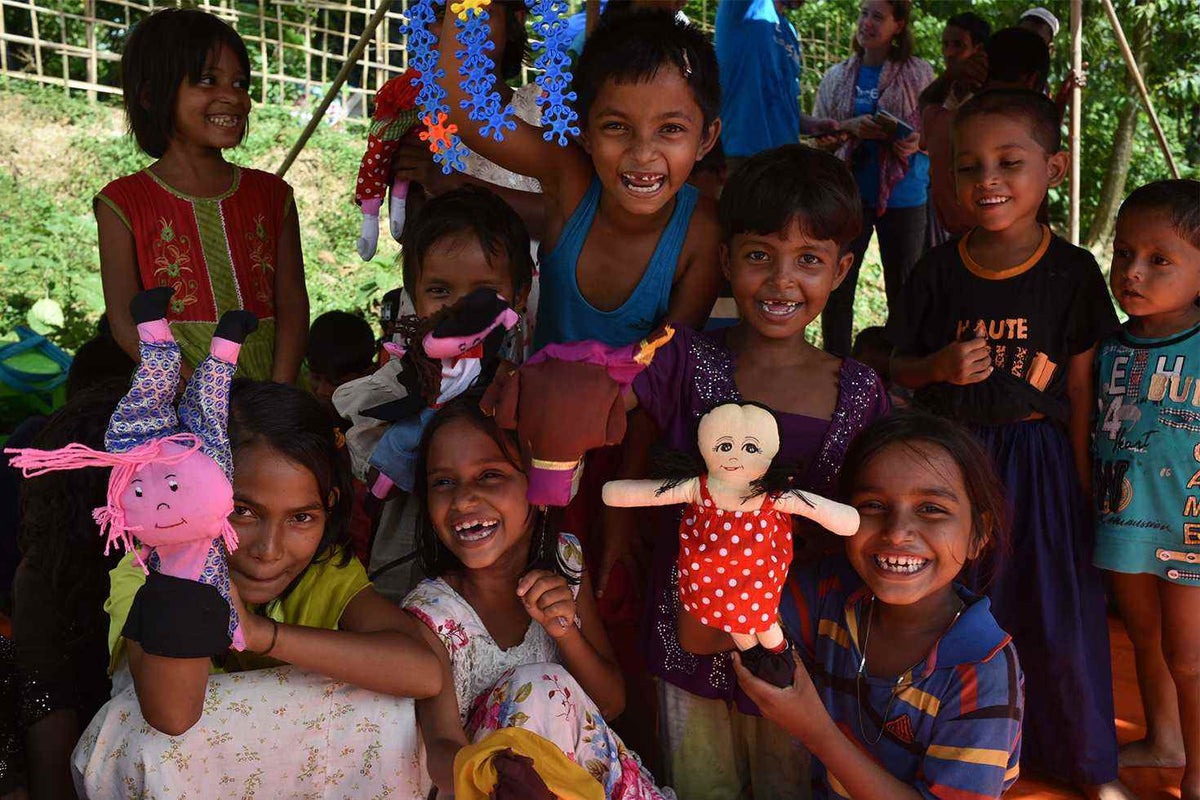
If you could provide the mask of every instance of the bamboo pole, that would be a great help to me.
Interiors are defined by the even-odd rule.
[[[1072,89],[1070,107],[1069,148],[1070,157],[1069,178],[1069,238],[1072,244],[1078,245],[1080,236],[1080,186],[1081,166],[1080,162],[1081,110],[1081,90],[1077,82]],[[1071,0],[1070,12],[1071,68],[1079,75],[1082,71],[1082,0]]]
[[[31,0],[30,6],[31,14],[31,27],[32,37],[35,43],[33,48],[34,54],[36,72],[39,77],[44,77],[41,49],[40,27],[38,17],[37,10]]]
[[[585,0],[585,5],[586,35],[590,36],[599,20],[600,14],[600,0]]]
[[[86,35],[89,54],[87,61],[87,82],[94,84],[98,82],[98,68],[96,26],[95,20],[96,12],[95,0],[86,0],[85,7],[85,15],[89,18],[86,24]],[[96,101],[98,96],[95,90],[89,89],[86,96],[90,102]]]
[[[266,17],[265,0],[258,0],[258,10],[261,75],[261,102],[265,104],[268,99],[268,91],[269,59],[267,46],[266,25],[265,19]]]
[[[384,0],[366,25],[363,31],[313,115],[299,138],[293,146],[276,172],[277,176],[283,177],[320,123],[329,107],[372,37],[376,29],[385,16],[390,6],[390,0]]]
[[[1140,69],[1133,54],[1111,0],[1101,0],[1116,37],[1127,67],[1134,80],[1160,146],[1164,154],[1173,177],[1179,179],[1180,173],[1154,108]]]
[[[8,48],[2,44],[7,34],[4,19],[5,15],[2,1],[0,4],[0,70],[4,73],[8,73]]]

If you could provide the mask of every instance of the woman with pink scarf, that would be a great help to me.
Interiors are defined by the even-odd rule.
[[[864,212],[863,232],[851,244],[856,261],[840,287],[832,293],[821,318],[825,348],[836,355],[849,355],[855,290],[861,262],[874,231],[878,236],[889,308],[923,249],[926,226],[926,204],[929,181],[929,158],[918,150],[920,119],[918,97],[935,76],[929,63],[912,55],[913,41],[910,29],[911,0],[861,0],[852,57],[833,66],[824,76],[818,90],[814,116],[838,120],[842,131],[849,134],[836,153],[851,166],[860,190]]]

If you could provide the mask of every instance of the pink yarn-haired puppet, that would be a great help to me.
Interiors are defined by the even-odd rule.
[[[368,146],[360,166],[354,200],[362,208],[363,218],[360,237],[355,245],[362,260],[370,260],[376,252],[379,232],[379,214],[385,194],[390,190],[389,211],[389,230],[394,239],[400,240],[405,221],[409,181],[393,179],[392,160],[401,140],[418,124],[419,111],[416,102],[418,92],[417,79],[420,73],[413,68],[381,85],[375,96],[376,106],[368,137]]]
[[[122,636],[139,643],[148,654],[184,658],[215,656],[231,648],[243,650],[245,643],[236,610],[231,606],[227,553],[237,548],[237,536],[228,519],[233,510],[232,459],[227,429],[229,391],[242,341],[257,325],[257,317],[245,310],[228,311],[219,320],[208,356],[200,362],[185,388],[177,412],[173,401],[180,381],[181,353],[169,329],[165,312],[174,289],[162,287],[139,293],[130,304],[139,335],[140,362],[130,388],[113,412],[105,437],[106,451],[96,451],[76,443],[56,451],[5,450],[16,455],[10,463],[29,478],[52,470],[112,466],[106,505],[92,512],[109,547],[117,543],[132,552],[148,578],[135,597]]]
[[[842,537],[853,535],[859,527],[859,513],[852,507],[790,487],[790,472],[773,464],[781,443],[775,414],[761,404],[729,402],[717,406],[699,418],[697,439],[708,474],[668,480],[622,480],[605,483],[602,496],[606,505],[624,507],[686,505],[680,525],[680,548],[678,565],[681,606],[703,624],[730,633],[748,669],[760,677],[781,687],[791,685],[794,667],[778,618],[778,608],[793,553],[791,514],[807,517]]]

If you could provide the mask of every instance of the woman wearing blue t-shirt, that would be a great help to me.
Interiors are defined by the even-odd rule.
[[[864,207],[863,233],[850,244],[855,256],[854,265],[839,288],[831,294],[822,318],[825,349],[840,356],[849,354],[855,290],[861,262],[874,230],[878,235],[889,308],[922,251],[926,226],[926,203],[929,181],[929,158],[918,150],[920,119],[918,97],[934,76],[931,64],[912,55],[913,39],[909,28],[912,0],[862,0],[852,57],[833,66],[821,79],[814,116],[839,120],[841,130],[851,134],[836,153],[852,166]],[[911,130],[890,130],[876,121],[877,113],[892,115]]]

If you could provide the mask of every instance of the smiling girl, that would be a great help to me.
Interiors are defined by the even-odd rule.
[[[140,150],[156,160],[146,168],[107,184],[95,198],[103,290],[113,336],[135,360],[138,353],[138,334],[128,310],[133,296],[144,289],[168,285],[176,290],[167,316],[184,355],[184,378],[207,353],[217,321],[226,310],[245,308],[259,317],[259,328],[243,343],[239,374],[284,382],[295,381],[303,357],[308,326],[308,308],[297,213],[290,186],[275,175],[227,163],[222,151],[241,144],[248,132],[250,65],[245,43],[231,27],[213,15],[195,9],[167,9],[150,15],[132,30],[122,56],[123,98],[128,124]]]
[[[211,798],[231,793],[222,778],[255,781],[247,765],[262,764],[273,788],[301,791],[343,772],[368,795],[405,781],[421,783],[418,769],[382,775],[370,765],[384,755],[413,764],[419,751],[411,732],[413,708],[395,698],[432,696],[441,688],[437,660],[421,640],[414,621],[373,590],[360,563],[350,555],[346,531],[351,500],[349,474],[324,410],[313,396],[279,383],[237,381],[232,389],[229,428],[234,461],[234,511],[230,518],[241,542],[229,558],[232,600],[241,620],[247,649],[217,658],[174,658],[150,654],[121,634],[134,597],[146,578],[127,555],[111,573],[111,590],[107,603],[114,696],[91,723],[74,755],[79,785],[87,785],[89,797],[99,798],[132,780],[150,796],[166,795],[186,785]],[[168,757],[174,738],[204,758],[177,760]],[[324,730],[308,723],[340,707],[338,718],[328,717]],[[325,748],[326,736],[344,742],[338,753]]]
[[[989,549],[1005,547],[1003,491],[986,453],[963,428],[931,416],[903,412],[867,427],[847,452],[840,483],[843,495],[861,514],[860,532],[846,542],[846,556],[793,570],[781,608],[783,622],[804,655],[804,665],[797,664],[792,686],[783,690],[758,679],[736,660],[737,680],[767,716],[808,747],[816,760],[814,798],[873,800],[967,797],[998,798],[1018,777],[1023,702],[1022,678],[1014,645],[990,613],[989,601],[955,582],[961,571]],[[691,624],[683,632],[684,647],[701,653],[729,648],[729,636]]]
[[[477,398],[462,397],[446,405],[430,422],[421,445],[416,492],[424,499],[425,518],[418,534],[418,554],[428,576],[405,600],[404,608],[422,622],[421,633],[440,661],[441,694],[418,703],[418,717],[426,747],[429,774],[441,792],[454,792],[454,758],[463,747],[500,728],[523,727],[554,743],[602,784],[606,800],[656,800],[666,797],[606,723],[625,706],[625,686],[600,622],[577,538],[551,529],[545,514],[527,501],[528,480],[522,469],[516,440],[480,411]]]
[[[628,404],[642,407],[661,430],[664,447],[695,455],[699,418],[718,403],[754,401],[771,408],[779,422],[779,462],[802,465],[795,487],[828,496],[834,487],[846,446],[862,428],[890,409],[877,374],[855,360],[836,358],[808,343],[805,334],[854,260],[848,246],[861,228],[861,205],[851,172],[835,156],[794,144],[759,153],[745,162],[726,184],[719,207],[723,237],[721,261],[740,315],[736,326],[699,334],[681,327],[634,382]],[[676,630],[682,622],[677,571],[679,519],[676,508],[657,516],[648,621],[643,644],[651,672],[659,679],[660,736],[668,769],[667,779],[683,797],[739,797],[748,794],[785,800],[808,797],[804,764],[789,736],[772,722],[759,719],[755,705],[739,691],[728,658],[696,657],[679,649]],[[807,527],[794,539],[798,560],[810,560],[835,537]]]

